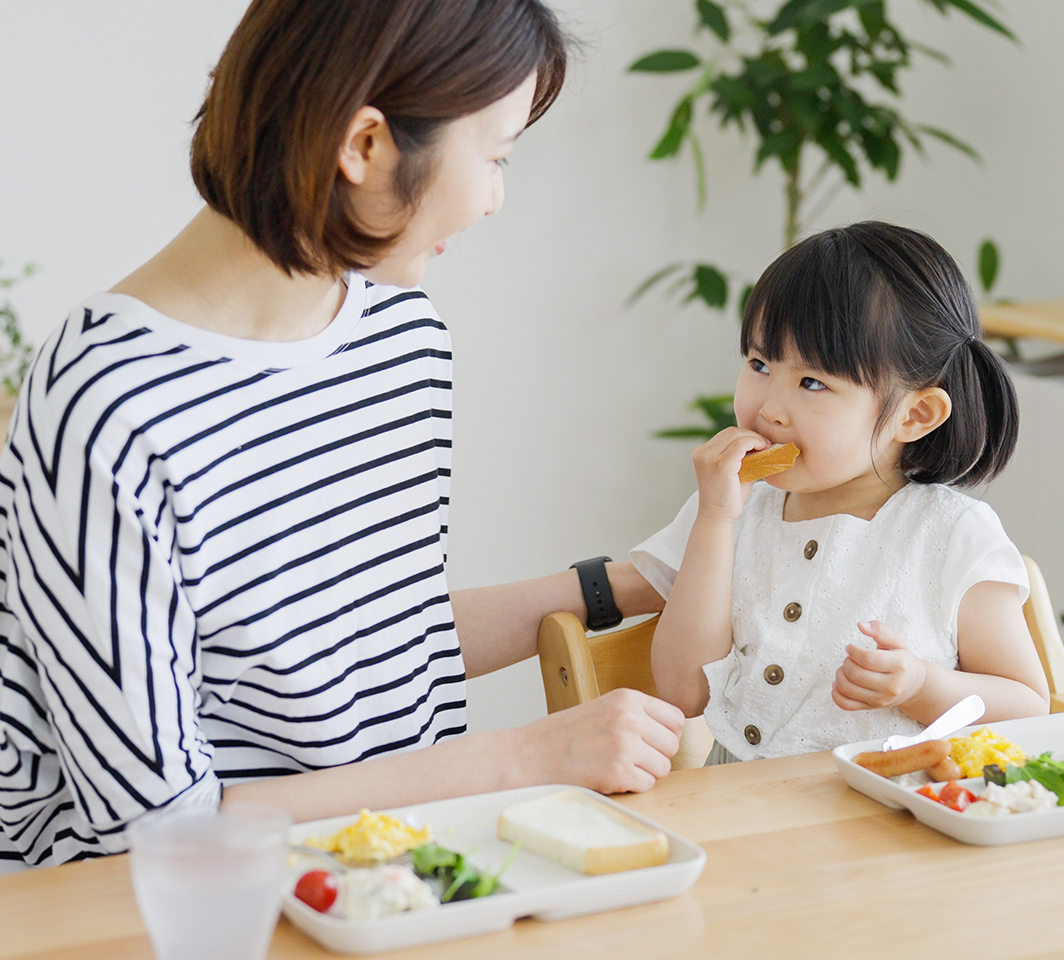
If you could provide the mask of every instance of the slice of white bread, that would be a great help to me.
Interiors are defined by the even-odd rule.
[[[658,865],[667,861],[670,843],[664,833],[643,824],[578,790],[564,790],[517,803],[505,808],[498,818],[498,836],[504,840],[521,842],[523,848],[546,857],[584,874],[598,875]]]

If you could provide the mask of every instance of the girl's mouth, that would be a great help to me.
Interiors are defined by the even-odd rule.
[[[446,247],[446,241],[442,241],[436,245],[435,250],[436,254],[439,255],[445,251]]]

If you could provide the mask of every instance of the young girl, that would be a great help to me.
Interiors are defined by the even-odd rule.
[[[1017,399],[1003,363],[982,341],[973,298],[956,264],[938,244],[921,234],[884,223],[861,223],[813,236],[782,255],[760,278],[745,310],[740,343],[746,363],[735,390],[736,427],[721,432],[693,455],[699,488],[670,525],[632,551],[636,566],[668,601],[654,636],[652,662],[658,692],[693,717],[702,710],[717,741],[709,762],[726,762],[815,751],[892,734],[913,734],[969,693],[983,697],[988,721],[1047,713],[1048,688],[1021,611],[1029,587],[1022,559],[989,506],[952,489],[989,480],[1006,467],[1018,433]],[[739,483],[740,460],[748,453],[791,441],[802,450],[794,467],[755,485]]]

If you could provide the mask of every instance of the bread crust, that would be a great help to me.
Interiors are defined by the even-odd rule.
[[[770,447],[747,455],[741,462],[739,474],[740,482],[746,483],[755,481],[789,469],[794,466],[796,460],[801,452],[794,442]]]

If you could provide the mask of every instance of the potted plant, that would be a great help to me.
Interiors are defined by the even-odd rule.
[[[7,425],[12,414],[18,393],[29,367],[33,352],[32,346],[25,341],[17,314],[10,300],[6,298],[0,306],[0,382],[2,386],[0,393],[0,436],[6,436]],[[27,264],[15,275],[6,275],[2,272],[4,265],[0,261],[0,290],[6,290],[37,272],[37,267],[31,263]]]
[[[783,248],[791,246],[845,187],[858,189],[870,171],[896,180],[906,148],[923,154],[930,139],[977,158],[975,149],[941,128],[909,120],[900,112],[901,80],[917,53],[947,63],[947,57],[905,35],[891,18],[891,0],[695,0],[698,35],[709,40],[707,54],[680,47],[660,50],[639,58],[629,70],[644,73],[690,73],[696,78],[672,111],[665,130],[649,155],[654,161],[678,156],[686,145],[693,157],[699,206],[706,202],[710,172],[698,135],[699,115],[753,136],[755,175],[768,162],[778,163],[783,173]],[[671,295],[721,311],[733,302],[741,313],[751,289],[750,281],[716,264],[683,262],[667,265],[646,280],[632,295],[632,301],[660,282],[669,281]],[[707,438],[735,421],[729,396],[698,397],[693,404],[707,420],[704,425],[663,431],[658,435]],[[990,11],[988,0],[922,0],[943,14],[955,11],[1008,38],[1017,39]],[[979,272],[984,279],[996,271],[996,249],[982,247]]]

